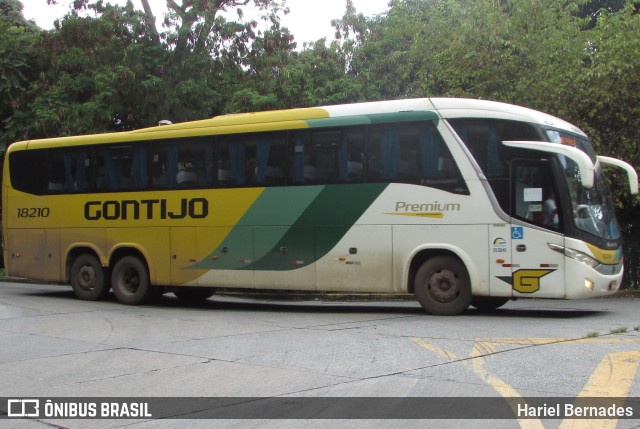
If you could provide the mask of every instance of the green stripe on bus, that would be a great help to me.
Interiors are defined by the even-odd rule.
[[[274,247],[286,232],[289,226],[294,224],[301,215],[321,192],[325,186],[311,186],[309,187],[288,187],[266,188],[244,214],[219,247],[210,254],[190,268],[199,269],[246,269],[251,267],[254,258],[260,258]],[[252,246],[255,238],[252,228],[256,226],[265,227],[269,226],[271,233],[259,247]],[[260,249],[264,249],[261,253]]]
[[[387,184],[344,185],[278,188],[271,188],[265,190],[224,240],[221,245],[199,262],[189,268],[195,269],[222,270],[265,270],[276,271],[291,270],[309,265],[326,255],[339,241],[386,188]]]
[[[429,111],[408,111],[402,112],[363,115],[345,116],[321,119],[310,119],[306,121],[310,128],[320,128],[376,124],[405,122],[429,121],[434,122],[437,126],[438,120],[438,116],[435,112]]]
[[[274,271],[291,270],[310,265],[327,254],[344,236],[348,231],[386,188],[388,184],[370,184],[366,185],[342,185],[326,186],[295,223],[275,246],[261,258],[257,257],[252,269]],[[257,249],[267,247],[262,243],[256,242]]]

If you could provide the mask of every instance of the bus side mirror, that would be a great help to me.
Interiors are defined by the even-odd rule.
[[[562,155],[570,159],[576,163],[580,172],[582,186],[586,188],[593,188],[594,184],[594,166],[589,156],[584,152],[576,148],[569,146],[547,142],[527,141],[503,141],[502,144],[506,146],[520,149],[540,151]]]
[[[609,165],[620,168],[626,171],[628,177],[630,189],[631,194],[635,195],[639,193],[638,186],[638,175],[635,169],[629,164],[621,160],[613,158],[602,156],[598,156],[597,159],[601,164]]]

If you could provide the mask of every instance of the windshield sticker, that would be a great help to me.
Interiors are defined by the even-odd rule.
[[[577,146],[577,140],[574,138],[572,138],[564,136],[560,136],[560,142],[563,144],[568,146],[575,147]]]
[[[524,201],[527,202],[540,202],[544,199],[542,198],[543,192],[542,188],[525,188],[524,191]]]

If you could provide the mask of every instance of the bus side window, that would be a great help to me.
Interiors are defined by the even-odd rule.
[[[130,146],[116,146],[107,148],[105,160],[105,174],[106,190],[111,191],[128,190],[136,187],[134,174],[142,174],[138,171],[134,171],[133,148]]]
[[[163,188],[167,185],[166,170],[166,158],[165,154],[160,151],[154,150],[152,151],[151,162],[151,188]]]
[[[65,192],[65,180],[66,182],[65,174],[64,161],[60,155],[58,154],[51,153],[49,162],[48,173],[47,189],[49,193],[61,193]]]
[[[448,120],[487,178],[494,194],[505,213],[509,213],[511,202],[511,197],[509,173],[510,169],[509,165],[510,161],[523,156],[519,151],[502,145],[502,141],[514,140],[537,141],[544,140],[537,129],[530,124],[522,122],[492,119],[462,118]]]
[[[60,150],[51,150],[49,160],[47,188],[48,193],[74,193],[85,192],[89,189],[90,165],[90,156],[84,151],[74,151],[64,152]]]
[[[281,133],[267,134],[258,136],[251,142],[252,150],[255,150],[255,168],[252,173],[255,178],[255,183],[261,186],[273,185],[283,185],[285,182],[285,175],[284,171],[286,156],[286,135]]]
[[[286,133],[272,133],[249,134],[223,138],[218,146],[217,183],[219,187],[234,186],[275,186],[284,185],[285,181],[286,145]]]
[[[182,188],[191,187],[211,187],[213,184],[213,147],[209,138],[205,138],[180,142],[178,153],[178,163],[176,177],[177,186]]]
[[[294,184],[309,184],[314,182],[316,177],[315,168],[311,162],[311,149],[310,145],[311,137],[311,133],[307,131],[292,133],[290,145],[290,181]]]
[[[346,152],[346,174],[345,179],[349,182],[354,182],[358,183],[363,181],[364,177],[364,144],[365,138],[364,129],[357,127],[356,128],[343,130],[343,136],[342,138],[343,144],[348,145],[342,150]],[[340,169],[345,169],[344,165],[338,168]]]
[[[313,155],[312,160],[312,164],[315,169],[315,180],[321,183],[326,183],[334,181],[344,178],[346,181],[346,153],[347,143],[342,142],[340,131],[320,131],[312,133],[311,151]],[[339,165],[345,165],[339,172]]]
[[[462,194],[468,193],[468,189],[450,152],[432,122],[397,125],[383,125],[372,128],[368,142],[368,154],[367,177],[368,181],[379,182],[413,183]]]
[[[230,186],[244,186],[246,183],[246,146],[244,141],[237,137],[224,139],[219,146],[218,184],[223,187]]]
[[[177,187],[178,161],[178,148],[174,141],[166,142],[155,142],[152,144],[151,157],[151,187],[158,189],[174,189]]]
[[[48,150],[30,150],[16,151],[9,154],[9,166],[11,186],[20,191],[38,195],[41,195],[47,192],[47,162],[46,164]]]
[[[399,179],[401,151],[400,140],[400,130],[395,127],[384,126],[373,128],[370,132],[368,142],[368,180],[389,182]]]
[[[362,182],[364,175],[364,127],[346,127],[339,129],[328,129],[293,133],[290,146],[290,157],[291,161],[290,176],[293,184],[329,183],[355,183]]]
[[[211,137],[202,137],[203,138],[173,140],[153,142],[148,160],[150,182],[147,186],[156,189],[192,188],[211,187],[214,183],[214,145],[215,139]]]
[[[393,125],[386,125],[373,128],[370,135],[369,148],[368,180],[375,181],[422,184],[426,178],[435,175],[438,167],[439,153],[433,153],[432,147],[425,139],[425,127],[411,124],[401,126]]]

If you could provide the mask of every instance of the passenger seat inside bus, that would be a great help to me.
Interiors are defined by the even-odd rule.
[[[187,161],[177,174],[176,179],[178,186],[183,187],[196,185],[198,181],[197,173],[193,169],[193,164]]]

